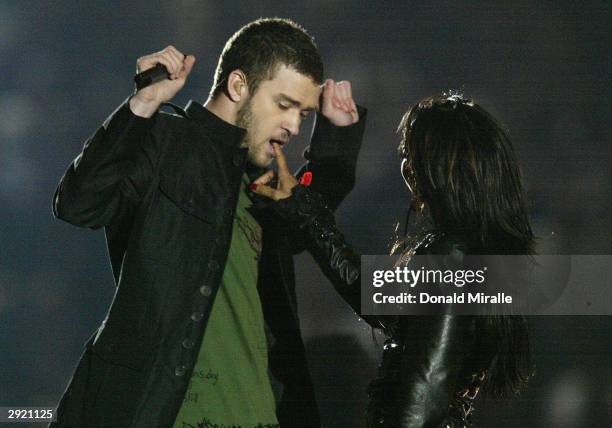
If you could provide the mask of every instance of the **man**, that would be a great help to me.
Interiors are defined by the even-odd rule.
[[[309,149],[304,154],[308,161],[298,174],[312,173],[312,186],[325,196],[327,204],[334,209],[353,187],[355,166],[363,132],[365,111],[355,107],[348,82],[323,81],[323,65],[311,37],[292,21],[266,18],[246,25],[228,41],[220,57],[211,94],[204,106],[191,102],[176,115],[159,112],[160,106],[174,97],[183,86],[196,60],[171,47],[137,60],[139,73],[161,63],[169,71],[169,79],[142,89],[121,105],[89,140],[64,175],[54,197],[54,215],[79,227],[104,228],[117,289],[110,309],[100,328],[91,337],[58,409],[58,426],[166,427],[209,426],[319,426],[319,420],[299,330],[292,257],[304,245],[298,232],[287,228],[264,202],[256,200],[248,185],[270,165],[277,153],[298,132],[303,117],[315,109],[320,111]]]

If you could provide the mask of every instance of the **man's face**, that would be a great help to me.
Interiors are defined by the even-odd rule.
[[[282,146],[288,143],[291,136],[298,135],[302,119],[318,107],[320,88],[310,77],[301,74],[290,67],[281,64],[277,69],[273,79],[262,81],[257,89],[238,113],[237,120],[237,125],[248,130],[243,145],[249,147],[248,154],[249,160],[255,165],[261,167],[268,167],[275,157],[272,142],[276,142]]]

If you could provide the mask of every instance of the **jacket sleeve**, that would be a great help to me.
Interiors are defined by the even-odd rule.
[[[304,233],[309,244],[308,247],[324,273],[344,300],[351,306],[356,313],[360,315],[360,274],[361,264],[360,257],[346,242],[342,234],[336,226],[334,216],[321,195],[308,187],[298,185],[293,189],[291,197],[275,202],[273,206],[276,212],[290,224],[299,229]]]
[[[322,115],[317,115],[316,121],[310,143],[303,155],[307,162],[301,167],[296,176],[301,177],[303,173],[309,171],[313,173],[312,189],[322,195],[328,207],[335,210],[352,189],[355,182],[355,171],[358,155],[360,150],[366,123],[367,111],[364,107],[358,106],[359,121],[352,125],[341,127],[333,125],[329,120]]]
[[[295,174],[298,179],[306,172],[311,172],[313,176],[311,188],[323,197],[325,203],[333,212],[353,188],[355,183],[355,174],[357,159],[361,146],[366,123],[367,109],[358,106],[359,121],[352,125],[341,127],[333,125],[329,120],[322,115],[317,115],[314,129],[311,138],[310,144],[304,151],[303,156],[307,161]],[[305,236],[298,232],[290,239],[290,245],[294,254],[304,250],[306,243]]]
[[[129,108],[129,98],[111,114],[93,136],[86,140],[82,151],[69,166],[56,189],[53,200],[53,212],[55,216],[74,225],[96,229],[101,227],[110,225],[113,220],[130,212],[137,204],[144,194],[153,176],[159,155],[158,141],[150,132],[157,119],[157,113],[151,118],[144,118],[134,115]]]
[[[402,335],[405,346],[401,354],[398,383],[395,397],[398,408],[395,413],[398,419],[393,426],[410,427],[434,427],[443,426],[449,416],[449,408],[455,397],[463,362],[470,323],[470,318],[465,316],[438,315],[440,316],[411,316],[402,318]]]

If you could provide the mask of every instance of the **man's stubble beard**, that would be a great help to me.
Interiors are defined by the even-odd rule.
[[[245,135],[244,139],[241,145],[243,147],[249,147],[251,142],[250,136],[251,128],[253,120],[252,109],[252,97],[249,98],[245,105],[242,106],[237,113],[236,121],[236,125],[246,130],[247,131]]]
[[[251,130],[254,122],[252,110],[252,97],[250,97],[243,107],[241,107],[237,113],[236,120],[236,125],[247,130],[243,141],[240,147],[248,147],[248,160],[253,164],[259,167],[266,167],[269,165],[261,165],[258,161],[256,156],[255,147],[251,147],[254,142],[251,137]]]

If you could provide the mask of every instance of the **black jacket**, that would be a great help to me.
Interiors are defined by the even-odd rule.
[[[419,428],[424,427],[437,427],[454,428],[471,426],[471,417],[474,399],[484,383],[491,360],[480,357],[477,339],[482,331],[477,316],[412,316],[378,317],[361,315],[373,327],[382,327],[389,338],[385,343],[379,375],[368,387],[370,400],[367,411],[367,426]],[[281,200],[274,204],[274,208],[284,219],[305,231],[310,238],[311,252],[338,292],[357,314],[361,314],[360,256],[349,246],[336,226],[333,214],[325,205],[324,197],[299,184],[293,190],[291,197]],[[431,232],[414,249],[417,254],[466,254],[463,244],[440,233]]]
[[[167,427],[173,424],[188,385],[227,258],[241,177],[247,167],[247,149],[239,147],[246,132],[221,120],[199,104],[192,102],[178,115],[159,112],[149,119],[134,116],[126,100],[85,143],[83,150],[66,171],[54,196],[53,211],[57,217],[75,225],[94,229],[104,227],[116,286],[113,302],[105,320],[87,342],[83,355],[59,406],[57,426]],[[319,420],[298,323],[292,253],[301,250],[300,240],[279,224],[273,212],[263,205],[254,214],[262,224],[263,237],[258,286],[266,323],[270,333],[270,365],[273,376],[283,384],[283,395],[277,410],[280,425],[319,426]],[[359,122],[348,127],[336,128],[324,118],[318,117],[309,149],[303,154],[309,162],[301,169],[313,171],[313,187],[324,194],[329,205],[335,208],[353,187],[356,161],[364,128],[365,112],[362,108]],[[253,179],[263,171],[249,170]]]

